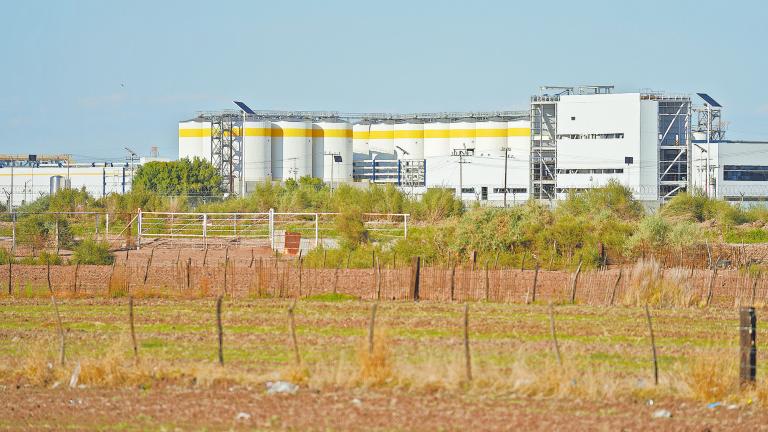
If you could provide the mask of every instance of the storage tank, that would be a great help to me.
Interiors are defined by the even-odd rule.
[[[312,175],[312,129],[311,122],[301,119],[288,119],[272,122],[271,127],[272,136],[271,149],[271,156],[272,178],[282,180],[292,178],[297,180],[302,177]]]
[[[372,159],[375,155],[377,159],[395,159],[394,150],[394,122],[390,121],[384,121],[372,124],[370,128],[369,141],[369,146]]]
[[[424,123],[424,157],[428,159],[434,157],[442,157],[449,156],[451,153],[449,142],[450,132],[450,123],[442,121]]]
[[[199,119],[179,122],[179,159],[187,158],[192,159],[196,157],[203,159],[210,160],[210,148],[211,126],[210,122],[203,121]]]
[[[370,131],[370,123],[364,120],[363,122],[357,123],[352,126],[353,141],[353,148],[354,160],[366,160],[370,159],[369,135]]]
[[[312,124],[312,149],[313,159],[312,166],[313,176],[321,179],[325,182],[348,182],[353,180],[353,156],[352,127],[348,122],[337,119],[329,119]],[[342,160],[337,161],[338,157]]]
[[[66,189],[70,187],[70,180],[63,176],[57,175],[55,176],[51,176],[49,180],[50,182],[50,194],[53,195],[62,189]]]
[[[475,119],[462,119],[452,122],[450,125],[450,139],[449,144],[451,152],[454,150],[475,149]]]
[[[249,192],[252,188],[249,182],[261,182],[271,177],[271,122],[267,120],[245,120],[242,153],[242,161],[243,169],[242,178],[246,185],[246,191]]]
[[[424,126],[423,122],[416,120],[397,122],[394,126],[393,148],[397,159],[402,160],[419,160],[424,159]]]
[[[507,122],[507,146],[510,150],[508,156],[520,160],[527,161],[530,157],[530,121],[526,120],[514,120]]]
[[[504,149],[507,145],[508,126],[507,121],[499,118],[494,118],[476,123],[475,138],[475,155],[481,156],[504,157]]]

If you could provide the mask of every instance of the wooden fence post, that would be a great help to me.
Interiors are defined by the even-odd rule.
[[[133,296],[129,296],[129,315],[130,333],[132,344],[133,351],[134,355],[134,364],[138,365],[139,360],[138,353],[137,342],[135,333],[134,318],[134,307]]]
[[[149,271],[151,266],[155,249],[154,246],[151,250],[151,251],[150,255],[148,259],[143,280],[143,285],[145,286],[147,282],[148,276]]]
[[[455,263],[452,263],[451,267],[450,286],[450,299],[452,302],[455,301],[455,274],[456,268]]]
[[[376,299],[377,301],[381,299],[381,287],[382,283],[381,266],[378,257],[376,259]]]
[[[218,358],[219,364],[223,366],[224,362],[223,351],[223,330],[221,317],[222,309],[222,297],[221,295],[217,297],[216,304],[216,321],[218,337]]]
[[[368,341],[368,349],[369,355],[373,353],[374,343],[374,334],[375,322],[377,307],[378,303],[374,303],[371,308],[371,316],[369,324]]]
[[[191,261],[191,257],[189,257],[187,261],[186,270],[186,287],[188,291],[190,288],[190,281]]]
[[[609,303],[609,306],[613,306],[616,292],[622,277],[622,275],[623,269],[619,269],[619,274],[614,284],[613,288],[611,292]]]
[[[77,293],[78,283],[78,279],[79,267],[80,263],[79,260],[76,264],[74,271],[73,291],[75,293]]]
[[[548,306],[550,326],[550,331],[557,362],[558,362],[558,365],[562,366],[562,361],[557,338],[556,331],[554,315],[552,302],[550,301]]]
[[[471,359],[469,339],[469,317],[468,319],[469,304],[465,302],[464,315],[464,344],[465,364],[466,378],[468,382],[472,381],[472,374]]]
[[[8,292],[9,296],[12,295],[12,287],[13,267],[14,255],[13,250],[9,255],[9,259],[8,266],[9,270],[8,275]]]
[[[539,271],[540,269],[539,264],[537,261],[535,268],[534,276],[532,284],[530,290],[531,295],[530,296],[526,296],[526,304],[530,304],[535,302],[536,300],[536,296],[537,282]]]
[[[477,251],[475,250],[473,250],[471,256],[471,265],[472,263],[471,270],[474,272],[476,268],[477,256]]]
[[[296,366],[300,366],[301,362],[295,327],[294,310],[296,304],[294,300],[294,303],[288,308],[288,312],[289,324],[293,347]]]
[[[651,343],[654,375],[654,384],[658,386],[658,367],[657,354],[655,342],[655,338],[652,325],[651,317],[647,303],[645,307],[646,316],[648,325]]]
[[[708,291],[706,301],[706,306],[710,306],[713,296],[713,287],[717,274],[717,268],[715,267],[711,269],[710,278],[708,286]]]
[[[572,281],[571,292],[571,304],[575,304],[576,295],[576,291],[578,280],[582,265],[582,261],[580,259],[576,272]]]
[[[412,258],[411,281],[410,290],[411,288],[411,296],[414,301],[419,301],[420,297],[420,276],[421,258],[417,256]]]
[[[484,271],[484,291],[485,301],[488,302],[490,298],[489,295],[490,295],[489,290],[489,276],[488,263],[486,260]]]
[[[756,316],[754,307],[740,308],[740,325],[739,329],[740,339],[740,364],[739,381],[741,386],[754,383],[756,378],[756,356],[757,352],[756,347]]]

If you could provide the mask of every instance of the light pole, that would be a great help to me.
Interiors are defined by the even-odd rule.
[[[332,157],[331,166],[331,180],[330,189],[331,193],[333,193],[334,187],[334,167],[335,163],[339,163],[343,162],[342,156],[339,153],[329,152],[328,153],[324,153],[325,156],[330,156]]]

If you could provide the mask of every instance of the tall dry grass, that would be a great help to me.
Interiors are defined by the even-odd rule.
[[[701,294],[697,292],[690,279],[690,270],[679,268],[664,269],[656,260],[640,260],[631,268],[622,298],[622,304],[629,306],[640,306],[647,305],[657,307],[690,307],[698,304],[702,301]]]

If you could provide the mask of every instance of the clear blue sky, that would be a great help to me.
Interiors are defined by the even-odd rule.
[[[525,1],[332,1],[204,1],[28,1],[4,3],[0,31],[0,153],[72,153],[80,160],[124,157],[123,145],[146,155],[153,144],[160,147],[161,156],[177,157],[177,121],[195,116],[196,111],[233,107],[232,99],[242,99],[254,108],[359,111],[418,111],[527,109],[528,97],[544,84],[615,84],[619,90],[655,89],[678,93],[709,92],[725,106],[730,138],[768,139],[768,93],[764,79],[768,71],[768,3],[761,1]]]

